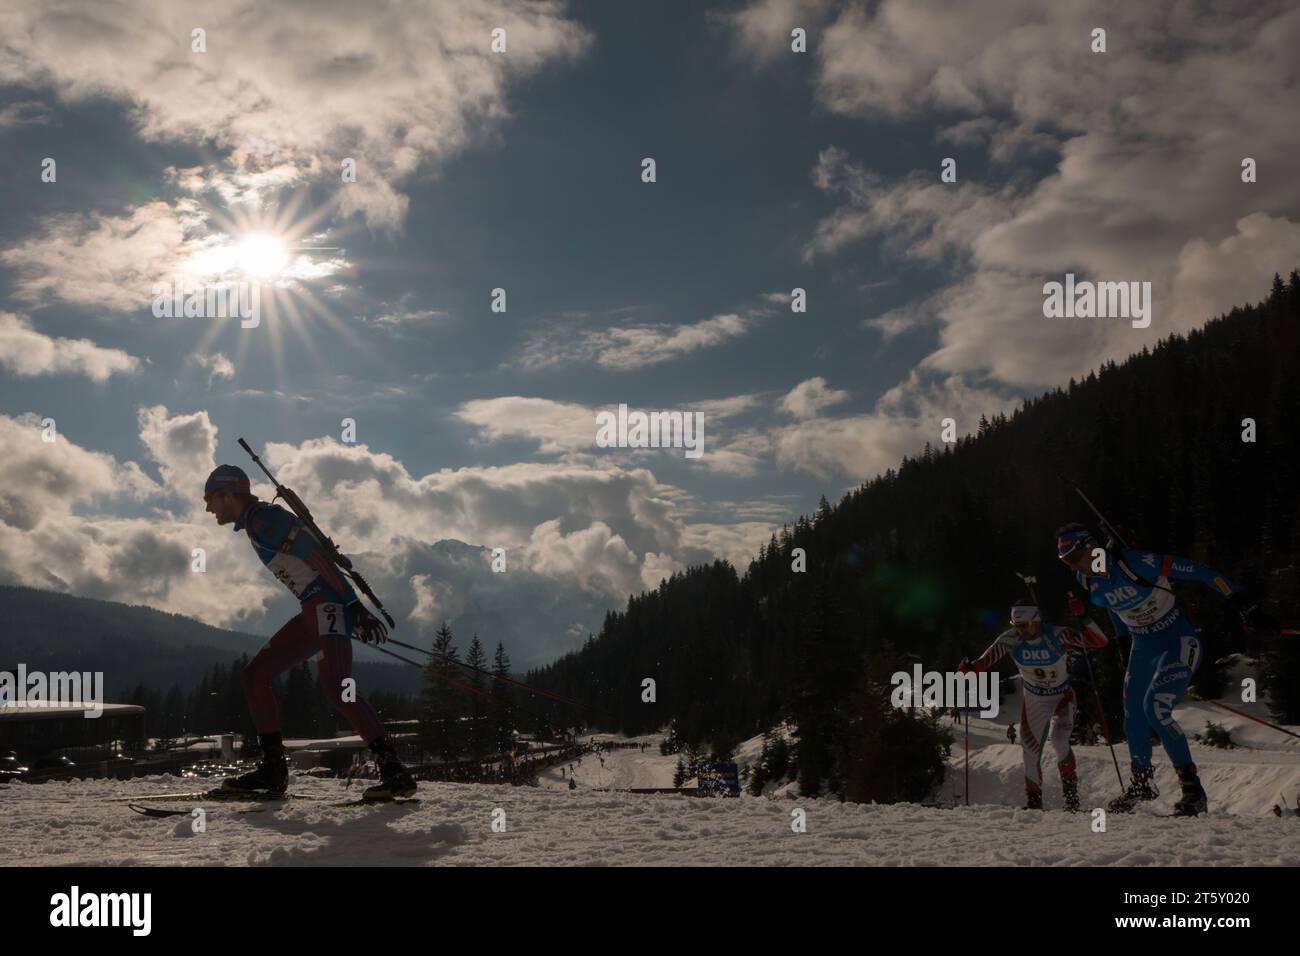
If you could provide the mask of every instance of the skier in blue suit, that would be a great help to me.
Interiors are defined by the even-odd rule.
[[[1198,634],[1169,586],[1170,580],[1197,581],[1215,589],[1232,603],[1248,628],[1266,630],[1276,625],[1257,609],[1240,588],[1221,573],[1184,558],[1144,550],[1103,548],[1082,524],[1068,524],[1057,531],[1058,556],[1075,574],[1094,605],[1107,609],[1118,636],[1131,635],[1132,645],[1124,685],[1125,730],[1132,766],[1132,780],[1126,792],[1108,805],[1111,812],[1130,812],[1139,801],[1156,799],[1148,727],[1156,732],[1180,780],[1183,795],[1175,805],[1175,815],[1192,816],[1207,811],[1208,803],[1186,737],[1171,712],[1184,695],[1201,660],[1202,650]]]

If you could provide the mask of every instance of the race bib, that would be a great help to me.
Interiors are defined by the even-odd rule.
[[[330,636],[347,637],[347,630],[344,607],[336,603],[321,603],[316,609],[318,634],[324,636]]]
[[[1029,666],[1021,665],[1019,669],[1023,680],[1042,688],[1051,688],[1060,685],[1069,676],[1063,661],[1045,666]]]

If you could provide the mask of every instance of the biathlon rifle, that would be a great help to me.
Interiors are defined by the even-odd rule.
[[[363,577],[353,566],[351,561],[319,527],[315,522],[309,510],[296,493],[280,483],[241,436],[237,442],[264,473],[275,487],[275,498],[283,498],[290,510],[303,522],[307,529],[320,544],[332,562],[336,564],[383,616],[390,629],[395,629],[395,622]]]

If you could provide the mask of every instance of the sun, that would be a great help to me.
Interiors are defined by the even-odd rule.
[[[286,276],[292,260],[290,249],[285,239],[271,232],[247,232],[234,237],[220,235],[193,255],[186,264],[186,269],[191,275],[217,277],[226,280],[239,276],[263,283],[271,283]]]
[[[293,351],[306,353],[319,367],[327,367],[328,359],[317,351],[314,324],[322,323],[343,337],[352,349],[364,351],[364,344],[352,327],[335,312],[337,281],[331,278],[341,271],[351,275],[354,269],[343,246],[335,244],[349,231],[323,225],[334,207],[329,203],[307,210],[310,194],[303,189],[266,207],[240,203],[231,210],[201,202],[185,244],[186,252],[177,264],[177,284],[200,289],[210,286],[229,291],[247,285],[256,287],[263,320],[247,333],[242,323],[210,322],[195,346],[198,354],[210,354],[224,336],[238,335],[233,362],[238,367],[254,341],[273,358],[278,383],[286,383],[286,336],[297,337]]]
[[[261,279],[271,279],[280,276],[289,263],[290,253],[283,239],[269,233],[250,233],[240,238],[231,249],[234,264],[245,274],[251,277]]]

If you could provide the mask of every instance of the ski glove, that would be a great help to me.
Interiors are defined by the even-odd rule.
[[[1083,601],[1073,592],[1068,592],[1068,596],[1067,605],[1069,613],[1076,618],[1083,618],[1086,612],[1086,608]]]
[[[1269,615],[1261,611],[1256,604],[1245,591],[1239,591],[1230,597],[1229,601],[1240,616],[1245,629],[1253,631],[1276,632],[1279,628],[1279,623]]]
[[[369,644],[381,644],[387,641],[388,630],[384,623],[368,611],[368,609],[358,600],[347,608],[354,634],[363,642]]]

